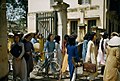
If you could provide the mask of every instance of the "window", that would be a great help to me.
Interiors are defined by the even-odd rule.
[[[88,20],[88,31],[90,31],[92,26],[96,26],[96,20]]]
[[[84,4],[90,4],[91,2],[91,0],[78,0],[78,4],[81,4],[79,5]]]
[[[71,29],[71,33],[74,33],[72,32],[77,33],[78,21],[71,21],[70,24]]]

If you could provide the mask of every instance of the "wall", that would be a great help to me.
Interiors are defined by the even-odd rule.
[[[77,19],[79,23],[84,22],[87,24],[87,21],[90,19],[94,19],[95,17],[97,21],[96,25],[97,23],[98,28],[102,29],[104,26],[105,21],[104,20],[105,16],[103,16],[103,13],[106,13],[103,11],[104,7],[104,0],[91,0],[91,4],[89,5],[80,5],[78,4],[78,0],[62,0],[71,6],[69,7],[68,8],[67,16],[68,20],[68,24],[67,25],[68,29],[70,29],[70,25],[69,22],[74,19]],[[36,2],[33,0],[29,0],[29,7],[30,5],[29,9],[29,13],[33,12],[37,12],[50,11],[54,9],[50,8],[50,0],[36,0]],[[81,13],[81,9],[84,9],[82,8],[87,8],[89,9],[85,10],[84,15],[85,15],[84,17],[88,17],[87,19],[85,18],[84,20],[83,16],[83,13]],[[35,24],[35,22],[35,20],[34,23],[32,22],[33,20],[30,21],[30,22],[31,24],[32,26],[32,23]],[[70,34],[70,32],[69,32],[70,30],[68,30],[67,33]],[[95,7],[97,9],[94,9]],[[36,25],[35,25],[34,25],[35,28]],[[92,7],[93,9],[91,9]]]
[[[28,7],[29,5],[28,9],[28,13],[33,12],[47,11],[50,10],[50,0],[28,0]]]

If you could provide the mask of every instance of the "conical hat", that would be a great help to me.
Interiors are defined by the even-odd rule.
[[[10,36],[14,36],[15,35],[11,32],[7,34]]]
[[[111,46],[119,46],[120,44],[120,37],[116,36],[113,37],[108,41],[108,45]]]
[[[22,38],[24,39],[25,37],[31,34],[32,33],[27,33],[25,34],[24,34]]]

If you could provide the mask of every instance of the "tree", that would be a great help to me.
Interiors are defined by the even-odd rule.
[[[0,81],[9,81],[7,80],[8,68],[8,59],[7,46],[7,32],[6,19],[6,5],[5,7],[6,0],[0,0]]]
[[[27,20],[28,6],[28,0],[7,0],[7,19],[11,21],[18,20],[20,19],[21,21],[21,18],[25,20],[26,26],[27,28]]]

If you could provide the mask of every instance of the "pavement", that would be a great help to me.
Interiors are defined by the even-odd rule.
[[[57,79],[58,76],[56,75],[51,74],[53,73],[49,73],[49,77],[47,76],[42,76],[45,74],[39,74],[38,75],[37,70],[33,70],[30,75],[31,81],[58,81],[58,77]],[[79,67],[77,70],[77,77],[76,81],[88,81],[87,78],[82,76],[83,70],[82,72],[82,67]],[[69,76],[69,72],[67,72],[67,75],[62,77],[61,81],[70,81]],[[103,81],[102,78],[103,76],[99,74],[98,77],[96,77],[94,81]],[[7,81],[12,81],[13,77],[12,74],[13,76],[12,72],[10,72],[8,78],[10,79]]]

